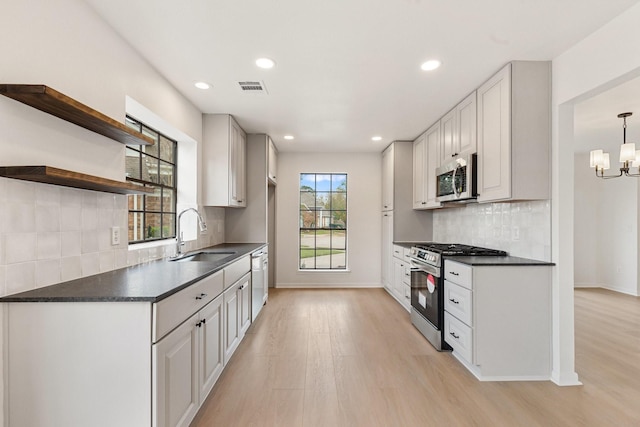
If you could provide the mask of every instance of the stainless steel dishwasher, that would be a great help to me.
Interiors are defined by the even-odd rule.
[[[252,322],[255,320],[263,306],[266,302],[268,298],[268,251],[266,247],[251,254],[252,267]]]

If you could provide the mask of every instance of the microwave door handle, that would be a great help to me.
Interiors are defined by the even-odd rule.
[[[453,172],[452,179],[452,184],[455,198],[459,198],[460,196],[457,190],[456,181],[456,175],[460,164],[456,163],[456,166]]]

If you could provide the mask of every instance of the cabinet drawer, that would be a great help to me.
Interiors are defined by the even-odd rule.
[[[459,356],[473,364],[472,354],[473,356],[473,330],[449,313],[445,311],[445,340]]]
[[[403,282],[405,285],[410,286],[411,280],[411,267],[408,262],[404,262]]]
[[[152,341],[155,343],[190,316],[199,310],[211,301],[223,291],[223,271],[218,271],[169,297],[153,305]]]
[[[250,256],[248,255],[228,266],[224,268],[224,289],[226,289],[237,281],[248,272],[251,270],[251,263]]]
[[[408,264],[410,261],[410,256],[411,248],[409,247],[404,247],[403,250],[403,258]]]
[[[409,312],[411,308],[411,290],[410,285],[405,284],[404,287],[404,297],[402,301],[402,304]]]
[[[445,310],[469,326],[473,326],[472,321],[472,291],[455,284],[445,279],[444,288],[445,294],[444,298],[445,306]]]
[[[445,273],[444,275],[445,279],[455,283],[468,289],[472,289],[472,268],[471,266],[459,263],[449,260],[445,260]]]
[[[394,257],[399,259],[404,260],[404,249],[402,246],[394,244],[393,247],[393,255]]]

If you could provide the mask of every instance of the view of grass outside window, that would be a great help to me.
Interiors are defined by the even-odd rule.
[[[345,270],[347,265],[346,254],[347,230],[347,174],[336,174],[304,173],[300,176],[300,212],[299,223],[300,241],[299,264],[301,270]]]
[[[126,117],[126,125],[139,131],[155,140],[155,144],[151,146],[128,145],[126,149],[126,177],[132,182],[142,186],[154,188],[154,192],[148,195],[129,195],[128,200],[128,235],[129,243],[136,243],[171,238],[175,238],[176,206],[177,187],[176,182],[177,142],[165,136],[130,117]]]

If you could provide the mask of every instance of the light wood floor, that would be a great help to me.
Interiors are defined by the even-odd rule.
[[[228,426],[350,426],[640,426],[640,299],[601,290],[577,290],[576,295],[576,365],[583,387],[559,387],[550,382],[479,382],[448,353],[438,353],[411,325],[408,314],[383,289],[359,289],[355,290],[272,290],[268,303],[233,357],[193,423],[193,427]]]

